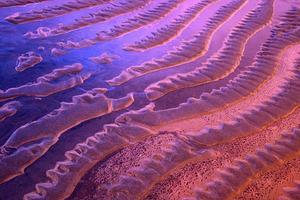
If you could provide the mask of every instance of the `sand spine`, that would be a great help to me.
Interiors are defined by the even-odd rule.
[[[112,4],[98,11],[93,12],[76,19],[71,23],[67,25],[61,25],[57,27],[53,28],[45,27],[40,27],[35,31],[31,31],[26,33],[24,36],[33,39],[40,38],[44,38],[68,33],[97,23],[104,22],[120,15],[128,13],[145,6],[149,4],[150,0],[140,1],[134,1],[130,0],[132,1],[125,1]]]
[[[142,110],[144,112],[139,112],[125,113],[118,118],[119,121],[123,122],[139,124],[143,124],[147,126],[158,126],[182,120],[189,119],[200,114],[204,115],[225,107],[243,99],[254,93],[260,86],[264,84],[266,80],[272,77],[276,68],[278,68],[280,59],[283,55],[283,52],[290,47],[299,43],[300,35],[300,29],[296,26],[300,26],[299,17],[299,9],[293,9],[288,13],[294,13],[287,17],[283,17],[280,25],[277,25],[272,31],[273,33],[267,41],[262,45],[261,49],[256,55],[254,63],[248,67],[225,85],[208,93],[204,93],[198,98],[190,98],[184,103],[175,108],[157,111],[153,111],[153,109]],[[288,26],[292,28],[285,33],[278,35],[274,33],[281,28],[281,26]]]
[[[300,181],[298,180],[294,182],[294,186],[292,187],[287,187],[282,190],[284,190],[284,194],[280,197],[279,196],[279,200],[296,200],[300,198]]]
[[[0,8],[3,7],[21,6],[34,3],[38,3],[43,2],[48,0],[1,0],[0,3]]]
[[[170,51],[165,54],[160,58],[145,62],[140,65],[136,66],[132,66],[121,72],[121,74],[107,81],[111,86],[120,85],[127,82],[132,79],[151,73],[169,68],[174,67],[181,64],[191,62],[197,58],[203,56],[208,49],[209,44],[214,32],[227,20],[242,6],[246,2],[243,0],[235,0],[223,6],[218,10],[214,16],[210,18],[202,30],[198,33],[193,36],[191,40],[185,41],[179,46],[175,48],[175,50]]]
[[[205,0],[200,2],[199,2],[194,5],[187,8],[182,14],[178,16],[169,23],[145,36],[132,44],[127,45],[123,48],[124,50],[135,51],[143,51],[163,44],[168,42],[180,34],[184,28],[190,24],[197,16],[200,13],[209,5],[214,2],[216,1],[214,0]]]
[[[300,152],[300,130],[298,126],[290,133],[286,134],[282,134],[281,138],[270,144],[266,144],[262,149],[258,149],[254,154],[249,154],[242,159],[237,159],[230,165],[219,171],[216,176],[210,181],[206,183],[200,188],[196,189],[196,199],[217,200],[230,199],[234,197],[240,191],[252,180],[260,174],[268,170],[274,166],[279,165],[285,162],[294,158],[298,157]]]
[[[211,150],[203,149],[195,149],[191,146],[176,138],[176,140],[169,144],[165,148],[162,153],[156,154],[147,159],[143,160],[141,165],[139,167],[131,168],[128,173],[130,174],[121,175],[116,183],[108,187],[108,192],[112,199],[142,199],[146,197],[148,193],[154,185],[174,170],[193,160],[203,160],[216,158],[217,154]]]
[[[60,107],[47,115],[37,120],[24,125],[19,128],[14,132],[0,149],[1,150],[0,157],[0,166],[1,170],[0,179],[0,183],[6,182],[11,179],[23,173],[25,168],[29,166],[47,152],[50,147],[56,143],[60,136],[70,129],[88,120],[108,114],[115,111],[121,110],[130,106],[134,100],[132,94],[131,94],[119,99],[109,99],[103,94],[106,90],[99,88],[98,89],[94,89],[84,94],[72,97],[72,103],[62,102]]]
[[[6,16],[6,20],[10,22],[15,24],[19,24],[26,23],[39,20],[51,18],[77,11],[83,9],[103,4],[111,1],[109,0],[73,0],[68,2],[67,2],[60,5],[52,6],[50,6],[46,8],[38,10],[31,10],[30,12],[16,13],[7,17]]]
[[[74,64],[65,66],[61,68],[53,70],[51,73],[38,77],[35,83],[29,83],[18,87],[12,88],[7,89],[6,91],[0,92],[0,102],[16,98],[22,96],[45,97],[49,96],[56,93],[69,89],[84,83],[88,79],[91,77],[91,73],[79,73],[83,70],[83,66],[79,63]],[[66,75],[72,75],[66,80],[54,82],[55,81]]]
[[[250,11],[241,21],[229,34],[225,40],[221,49],[212,56],[202,65],[187,73],[181,73],[169,76],[162,80],[148,86],[145,90],[147,97],[151,100],[155,100],[171,92],[184,88],[198,86],[209,82],[216,81],[225,77],[234,71],[239,66],[247,41],[257,32],[266,26],[270,22],[273,11],[273,2],[264,0],[259,3],[258,7]]]
[[[99,132],[92,136],[87,138],[85,142],[77,144],[74,149],[66,152],[65,154],[66,160],[59,162],[57,162],[54,168],[47,171],[46,174],[49,179],[48,182],[36,184],[36,190],[25,195],[23,200],[52,199],[58,199],[56,200],[64,199],[71,195],[76,186],[85,173],[91,169],[95,164],[125,147],[142,140],[154,134],[151,130],[138,126],[122,124],[110,124],[105,126],[103,132]]]
[[[161,19],[167,15],[181,3],[185,0],[167,0],[160,3],[156,6],[140,12],[133,17],[128,18],[119,25],[116,25],[109,30],[108,31],[104,31],[97,33],[97,36],[91,39],[85,39],[78,42],[69,41],[63,42],[58,43],[61,49],[65,50],[66,49],[77,49],[89,47],[100,42],[108,41],[116,38],[145,26],[150,24],[156,21]]]

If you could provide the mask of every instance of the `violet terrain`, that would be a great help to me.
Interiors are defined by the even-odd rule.
[[[300,0],[0,0],[0,200],[201,200],[300,200]]]

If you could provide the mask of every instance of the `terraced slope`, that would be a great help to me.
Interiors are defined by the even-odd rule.
[[[284,200],[300,198],[300,32],[300,3],[296,0],[148,0],[144,1],[128,0],[44,0],[34,1],[18,0],[0,1],[0,174],[0,199],[19,200],[44,200],[137,199],[170,199],[245,200],[249,199]]]

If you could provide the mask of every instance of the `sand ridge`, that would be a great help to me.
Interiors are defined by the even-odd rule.
[[[0,37],[3,42],[0,51],[2,66],[0,70],[0,116],[0,125],[3,129],[0,135],[0,199],[24,200],[43,199],[57,200],[126,199],[130,200],[151,199],[207,199],[212,200],[221,199],[299,199],[299,180],[300,68],[300,4],[296,1],[270,0],[148,0],[144,1],[126,0],[76,0],[60,1],[0,0]]]

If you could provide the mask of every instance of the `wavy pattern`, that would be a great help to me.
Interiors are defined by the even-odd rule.
[[[31,31],[27,32],[24,36],[32,39],[39,38],[44,38],[58,35],[65,34],[72,31],[84,28],[84,27],[92,25],[97,23],[104,22],[112,18],[135,10],[146,5],[151,1],[149,0],[144,1],[124,0],[126,1],[122,1],[110,4],[106,7],[97,11],[95,11],[78,19],[75,19],[71,24],[65,25],[61,25],[57,27],[53,28],[44,27],[40,27],[35,31]]]
[[[125,121],[133,123],[138,123],[145,124],[149,126],[158,126],[169,123],[182,120],[209,113],[218,109],[223,108],[248,96],[252,93],[264,83],[266,79],[270,78],[274,72],[275,68],[279,67],[279,62],[285,49],[294,44],[299,43],[300,35],[300,29],[296,27],[299,26],[299,22],[294,23],[297,20],[299,9],[296,9],[293,16],[283,18],[282,21],[295,27],[295,28],[288,31],[283,35],[273,35],[262,45],[261,50],[257,55],[253,64],[249,66],[227,84],[217,89],[213,89],[210,93],[205,93],[201,95],[199,99],[194,98],[190,98],[184,103],[175,108],[157,111],[149,110],[141,112],[128,113],[119,117],[119,121]]]
[[[50,180],[50,182],[40,183],[36,184],[36,191],[29,193],[24,196],[24,200],[41,199],[64,199],[69,196],[70,196],[76,186],[84,174],[98,162],[113,154],[115,152],[129,145],[130,144],[144,139],[153,133],[149,130],[138,126],[119,126],[112,124],[104,127],[104,132],[100,132],[88,138],[84,143],[80,143],[72,150],[65,153],[66,160],[57,163],[54,168],[47,171],[47,176]]]
[[[132,79],[157,71],[176,66],[193,60],[204,55],[205,52],[207,51],[210,40],[213,34],[220,26],[225,21],[235,13],[237,9],[241,7],[245,2],[244,0],[234,0],[226,5],[221,7],[212,18],[210,18],[208,22],[202,30],[198,34],[194,35],[192,40],[184,42],[181,46],[177,47],[174,51],[169,52],[161,58],[146,62],[138,66],[132,66],[121,72],[120,76],[117,76],[112,79],[107,81],[111,86],[120,85]]]
[[[63,49],[83,48],[91,46],[97,43],[113,39],[140,28],[143,26],[147,25],[161,19],[171,12],[177,6],[185,0],[165,0],[153,8],[148,9],[140,12],[120,23],[120,25],[116,25],[108,31],[104,31],[97,33],[97,37],[91,39],[87,39],[76,42],[69,41],[57,43]]]
[[[181,3],[185,0],[176,0],[170,1],[172,0],[167,0],[157,5],[156,7],[149,10],[144,11],[143,13],[139,13],[135,16],[126,20],[119,25],[116,25],[108,31],[104,31],[102,34],[106,37],[118,37],[128,32],[128,28],[130,30],[134,30],[153,22],[160,19],[164,17],[176,7],[179,6],[177,5]]]
[[[139,51],[144,50],[158,46],[168,42],[178,35],[192,20],[196,18],[199,13],[207,6],[211,3],[215,1],[216,0],[206,0],[199,2],[189,7],[180,15],[167,24],[151,33],[151,35],[147,35],[141,39],[140,40],[128,45],[123,48],[124,50],[135,51]]]
[[[73,199],[181,199],[187,196],[196,196],[187,199],[238,199],[242,198],[273,199],[298,199],[298,183],[291,183],[299,169],[300,127],[300,10],[297,1],[259,0],[250,1],[242,0],[171,0],[94,0],[42,1],[10,0],[5,2],[0,0],[2,18],[9,13],[15,13],[7,18],[11,23],[0,22],[1,56],[0,87],[9,89],[0,91],[0,102],[8,101],[0,105],[0,199]],[[21,52],[28,52],[18,57],[16,73],[10,60]],[[144,51],[155,47],[160,48],[162,55],[155,59],[156,51]],[[170,45],[163,45],[174,39],[180,43],[174,50]],[[37,105],[41,106],[40,112],[30,110]],[[187,36],[190,40],[180,42],[181,37]],[[177,73],[175,66],[185,64]],[[49,72],[53,66],[65,66]],[[151,102],[169,93],[174,92],[155,102]],[[109,76],[115,76],[112,80],[105,81]],[[278,136],[287,130],[291,133]],[[136,77],[131,83],[122,84]],[[42,67],[36,67],[43,60]],[[124,70],[119,76],[118,69]],[[18,82],[27,84],[17,86]],[[90,36],[96,30],[96,36]],[[142,63],[136,67],[133,63]]]
[[[206,184],[202,187],[196,190],[196,199],[218,200],[219,199],[225,200],[226,199],[232,199],[240,189],[253,179],[259,173],[266,171],[272,167],[272,166],[281,164],[286,161],[299,156],[300,150],[299,146],[300,142],[300,128],[295,128],[293,132],[289,134],[283,134],[281,138],[271,144],[266,144],[265,147],[259,150],[254,154],[248,155],[244,159],[240,160],[235,160],[231,165],[220,171],[216,177],[211,181]]]
[[[58,92],[66,90],[81,84],[92,75],[89,73],[84,73],[72,76],[66,80],[58,81],[57,80],[64,76],[78,73],[83,70],[83,66],[79,63],[75,63],[75,64],[63,67],[63,68],[53,70],[52,72],[41,77],[37,78],[36,83],[31,83],[14,88],[9,89],[0,93],[0,102],[4,101],[18,97],[23,96],[45,97],[53,94]]]
[[[38,10],[32,10],[28,12],[16,13],[7,17],[6,20],[12,23],[17,24],[26,23],[38,20],[55,17],[61,15],[62,15],[82,9],[102,4],[111,1],[109,0],[74,0],[55,6],[50,6],[46,8]]]
[[[218,128],[209,128],[208,130],[204,130],[195,136],[191,136],[193,142],[195,142],[206,145],[213,145],[229,141],[235,138],[247,136],[251,133],[256,131],[261,128],[268,125],[285,116],[289,114],[298,107],[300,106],[300,87],[299,83],[300,79],[300,67],[300,59],[296,63],[293,71],[292,78],[287,79],[286,83],[279,87],[280,91],[276,94],[270,97],[269,100],[263,102],[259,105],[255,105],[254,108],[247,109],[244,113],[238,116],[233,122],[229,123],[224,123],[220,124]],[[244,86],[247,91],[249,88],[253,87],[252,80],[248,80]]]
[[[283,200],[296,200],[300,198],[300,183],[299,181],[295,181],[294,187],[287,188],[283,189],[285,190],[285,194],[281,197],[278,199]]]
[[[0,107],[0,122],[4,121],[7,118],[11,117],[11,116],[15,115],[18,109],[21,105],[21,103],[17,101],[13,101],[8,103],[7,103]]]
[[[33,3],[37,3],[46,1],[48,0],[1,0],[0,3],[0,8],[3,7],[19,6],[20,6]]]
[[[264,0],[258,6],[258,7],[249,12],[243,20],[230,32],[225,41],[221,49],[208,59],[203,65],[198,67],[192,71],[185,73],[176,74],[168,77],[160,81],[149,86],[145,89],[145,93],[150,100],[155,100],[170,92],[187,87],[191,87],[207,83],[208,82],[215,81],[225,77],[236,69],[240,63],[248,39],[250,38],[258,31],[268,24],[272,16],[273,10],[273,2]]]
[[[115,184],[109,187],[110,199],[143,199],[154,184],[156,183],[172,170],[184,164],[192,159],[206,160],[207,159],[214,159],[217,155],[216,153],[210,150],[200,149],[194,149],[190,146],[179,140],[177,140],[168,148],[161,154],[153,155],[153,157],[145,160],[140,166],[129,170],[131,175],[126,175],[120,176],[119,181]]]
[[[132,94],[120,99],[110,99],[102,94],[107,90],[100,88],[98,89],[94,89],[84,94],[78,96],[74,96],[71,103],[62,102],[60,108],[37,120],[38,121],[31,122],[17,129],[9,138],[1,148],[0,161],[0,166],[2,174],[0,176],[0,183],[5,182],[25,172],[24,169],[30,165],[44,154],[52,145],[56,143],[60,136],[68,130],[85,121],[108,114],[109,113],[123,109],[129,106],[133,103],[133,99]],[[14,166],[13,168],[9,166]]]

